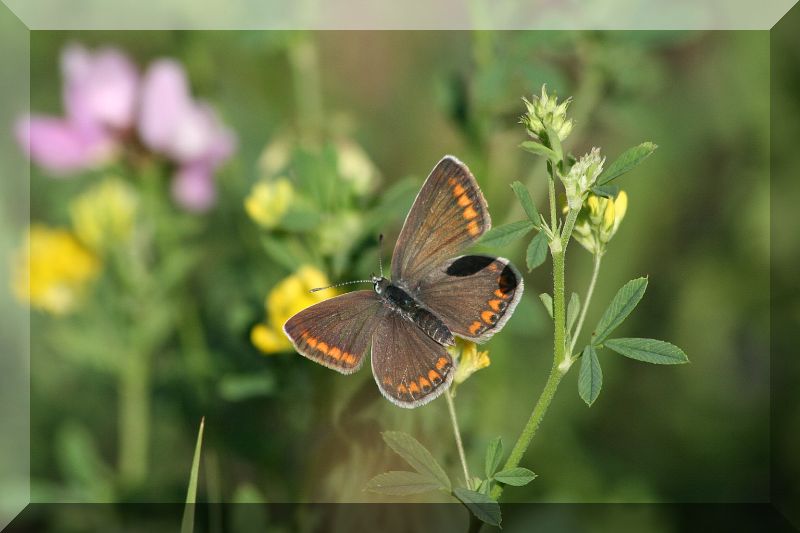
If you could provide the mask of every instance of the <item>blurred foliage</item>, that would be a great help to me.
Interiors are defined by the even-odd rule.
[[[624,183],[629,199],[625,222],[614,240],[615,253],[605,262],[595,302],[609,301],[617,287],[633,276],[650,275],[649,294],[623,328],[673,340],[690,355],[692,365],[657,371],[617,356],[604,358],[605,391],[589,411],[575,393],[577,372],[569,376],[523,465],[539,474],[534,483],[507,493],[510,500],[548,502],[697,502],[766,501],[769,497],[769,34],[762,32],[303,32],[33,32],[31,38],[31,108],[59,112],[58,53],[67,42],[118,45],[141,63],[165,55],[185,64],[195,93],[212,102],[239,138],[238,152],[218,176],[219,202],[205,215],[178,214],[166,201],[149,203],[146,225],[154,234],[155,256],[132,270],[134,291],[117,293],[120,281],[102,278],[83,311],[62,319],[34,312],[31,321],[32,380],[31,459],[33,501],[183,501],[200,417],[205,416],[204,454],[215,457],[201,466],[198,501],[381,501],[383,497],[362,491],[368,479],[401,463],[381,442],[381,430],[402,430],[417,436],[450,473],[459,468],[444,400],[407,412],[382,399],[367,369],[345,378],[290,352],[266,357],[249,342],[252,327],[264,321],[264,299],[272,287],[307,263],[327,273],[331,281],[362,279],[377,269],[377,233],[392,243],[422,179],[445,152],[467,162],[481,184],[497,226],[523,215],[508,185],[517,180],[527,183],[540,206],[546,193],[539,163],[516,147],[526,136],[517,122],[527,96],[544,84],[573,99],[574,125],[568,148],[576,154],[589,151],[588,140],[614,155],[646,137],[661,146],[646,167]],[[526,276],[527,293],[503,332],[490,342],[491,365],[458,389],[457,404],[469,464],[480,465],[491,438],[514,441],[544,383],[552,349],[548,318],[536,295],[549,287],[544,268]],[[133,350],[147,351],[148,468],[146,477],[131,485],[121,479],[117,370],[129,362]],[[69,225],[71,201],[102,177],[93,174],[57,181],[32,169],[30,218],[56,226]],[[264,184],[292,186],[290,206],[267,219],[244,205]],[[605,516],[594,529],[678,530],[679,526],[667,512],[646,511],[622,525],[618,517]],[[576,245],[569,250],[567,290],[584,290],[591,268],[587,254]],[[157,197],[168,197],[168,183],[123,176]],[[503,253],[520,266],[526,260],[523,247],[508,247]],[[558,525],[563,518],[539,516],[544,524]],[[586,318],[594,324],[603,308],[598,305]],[[299,531],[311,517],[290,518]]]

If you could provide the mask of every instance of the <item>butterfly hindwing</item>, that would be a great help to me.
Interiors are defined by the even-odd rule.
[[[431,271],[419,284],[415,297],[442,320],[452,333],[463,338],[477,342],[484,342],[502,328],[513,312],[522,295],[524,287],[522,277],[515,267],[506,259],[497,257],[478,255],[466,255],[449,260]]]
[[[298,352],[310,359],[344,374],[350,374],[360,369],[374,332],[379,323],[384,306],[379,297],[374,291],[355,291],[320,302],[299,312],[289,319],[284,326],[284,331]]]
[[[457,255],[473,243],[492,226],[486,202],[475,179],[466,166],[453,156],[445,156],[433,169],[423,185],[404,223],[392,257],[392,279],[403,280],[410,286],[448,258]]]
[[[404,318],[398,313],[392,311],[387,313],[378,326],[374,334],[372,345],[372,368],[375,380],[382,394],[396,405],[407,408],[417,407],[426,404],[440,395],[451,384],[453,377],[453,368],[452,359],[444,346],[433,340],[412,322]]]

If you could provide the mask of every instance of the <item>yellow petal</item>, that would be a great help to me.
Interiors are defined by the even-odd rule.
[[[269,328],[264,324],[258,324],[251,329],[250,339],[253,345],[258,349],[266,354],[276,353],[286,351],[291,347],[291,344],[282,332],[279,333]]]

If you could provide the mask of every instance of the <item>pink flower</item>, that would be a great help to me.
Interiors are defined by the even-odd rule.
[[[151,64],[143,78],[140,110],[138,124],[141,139],[148,148],[167,157],[178,165],[172,189],[175,200],[185,208],[198,211],[207,209],[214,203],[215,195],[213,176],[215,169],[232,154],[235,148],[235,139],[233,133],[222,125],[216,113],[207,105],[192,99],[185,72],[180,64],[172,60],[162,59]]]
[[[138,75],[135,67],[126,56],[117,50],[109,48],[101,49],[92,54],[82,46],[72,44],[63,51],[61,61],[62,73],[64,77],[64,88],[63,97],[68,116],[77,123],[85,127],[101,127],[118,131],[128,129],[133,125],[137,101]]]
[[[166,157],[176,168],[172,189],[173,197],[184,208],[195,211],[207,210],[216,200],[214,172],[235,151],[235,137],[208,105],[192,99],[186,74],[182,66],[174,60],[163,59],[152,63],[141,82],[136,68],[126,56],[116,49],[104,48],[91,52],[80,45],[71,45],[62,52],[61,67],[64,80],[63,97],[66,117],[29,116],[19,120],[15,128],[16,137],[33,161],[54,174],[67,174],[95,167],[105,162],[131,137],[127,134],[135,128],[143,144],[153,152]]]
[[[119,133],[133,124],[137,96],[138,76],[135,68],[123,54],[113,49],[103,49],[93,54],[82,47],[75,45],[66,48],[61,56],[62,71],[65,83],[63,95],[66,117],[30,116],[18,120],[15,129],[17,140],[34,162],[53,173],[63,175],[95,167],[103,163],[115,152]]]
[[[62,175],[96,166],[108,159],[114,149],[114,140],[97,130],[82,129],[69,120],[55,117],[31,116],[18,120],[15,129],[15,135],[19,143],[36,163],[56,175]]]

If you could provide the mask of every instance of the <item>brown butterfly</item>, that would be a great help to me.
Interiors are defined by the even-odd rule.
[[[519,272],[507,259],[482,255],[464,255],[453,258],[478,240],[492,226],[487,204],[475,179],[466,166],[453,156],[445,156],[434,168],[423,185],[405,221],[392,256],[391,279],[373,276],[374,290],[354,291],[316,304],[292,316],[284,326],[284,331],[300,354],[346,375],[360,369],[370,344],[373,375],[382,394],[398,406],[412,408],[426,404],[441,394],[452,382],[454,372],[452,359],[445,347],[454,345],[454,335],[476,342],[484,342],[502,328],[512,314],[523,293],[523,281]]]

